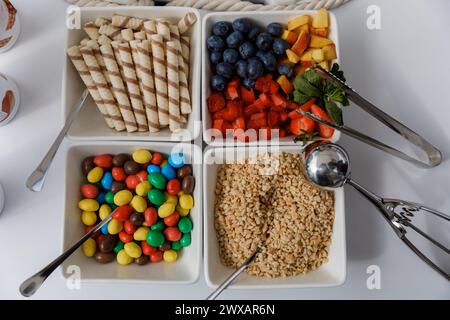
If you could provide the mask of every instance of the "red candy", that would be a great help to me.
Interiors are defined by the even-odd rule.
[[[125,182],[127,186],[128,189],[133,190],[135,189],[137,185],[141,182],[137,175],[129,175],[125,180]]]
[[[94,230],[95,225],[91,225],[93,226],[86,226],[85,230],[86,232],[87,233],[91,231],[93,228]],[[94,233],[91,238],[97,239],[95,238],[97,238],[101,235],[100,232],[101,231],[98,231]]]
[[[91,184],[83,184],[81,188],[81,192],[84,198],[93,199],[94,199],[98,196],[99,192],[97,187],[95,185]]]
[[[111,172],[112,176],[115,181],[123,181],[125,180],[127,176],[123,168],[121,167],[114,167]]]
[[[136,175],[139,180],[139,182],[147,181],[148,177],[148,175],[147,171],[140,171],[140,172],[136,174]]]
[[[152,226],[153,225],[157,222],[158,218],[157,210],[155,208],[151,207],[149,208],[148,208],[144,211],[144,215],[145,221],[148,225],[148,226]]]
[[[167,227],[163,232],[164,235],[167,240],[172,241],[177,241],[181,238],[182,234],[178,228],[174,227]]]
[[[177,179],[171,179],[173,180],[169,180],[166,187],[167,188],[167,192],[171,195],[177,195],[178,193],[181,189],[181,184],[179,180]]]
[[[174,213],[164,218],[164,222],[166,226],[171,227],[175,226],[178,222],[180,218],[180,215],[176,212],[174,212]]]
[[[152,155],[151,163],[155,165],[159,165],[162,163],[163,157],[162,159],[162,154],[158,152],[154,152]]]
[[[155,263],[158,262],[162,261],[163,257],[163,252],[158,250],[158,251],[150,255],[150,261]]]
[[[99,155],[95,157],[94,157],[93,161],[96,166],[103,168],[108,168],[112,167],[112,156],[108,154],[102,154],[104,155]]]
[[[133,236],[127,233],[123,230],[119,232],[119,239],[124,243],[128,243],[132,241],[133,240]]]
[[[133,223],[132,224],[130,220],[126,220],[124,223],[124,231],[128,234],[133,235],[137,228]]]
[[[146,241],[142,241],[141,243],[141,247],[143,254],[149,256],[157,252],[157,248],[150,246]]]
[[[133,208],[129,205],[124,205],[118,208],[117,209],[113,215],[113,218],[117,220],[118,221],[123,222],[129,219],[129,217],[133,212]]]

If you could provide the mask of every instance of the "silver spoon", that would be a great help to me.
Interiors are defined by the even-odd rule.
[[[262,250],[259,246],[250,257],[244,262],[240,268],[239,268],[228,277],[221,285],[206,298],[206,300],[215,300],[228,286],[232,284],[237,277],[245,270],[246,270],[251,263],[255,258],[260,251]]]
[[[91,231],[87,233],[78,241],[72,246],[55,259],[45,267],[41,270],[26,280],[22,283],[19,289],[21,294],[26,297],[32,296],[40,287],[52,272],[60,265],[74,252],[88,239],[95,233],[99,230],[112,219],[113,214],[118,210],[116,209],[110,213],[107,217],[95,226]]]
[[[26,187],[32,191],[37,192],[41,191],[44,183],[45,178],[47,174],[48,169],[52,162],[53,158],[54,158],[59,147],[75,117],[75,116],[81,109],[89,93],[87,88],[82,94],[74,108],[72,109],[67,118],[64,126],[51,146],[47,153],[44,157],[41,162],[29,177],[26,182]]]
[[[450,274],[443,270],[427,257],[415,246],[406,238],[407,226],[431,242],[436,246],[450,256],[450,249],[436,240],[413,224],[412,220],[419,211],[430,213],[449,222],[450,216],[438,211],[417,203],[396,199],[387,199],[379,196],[368,190],[350,178],[351,174],[351,169],[349,157],[345,150],[338,145],[327,142],[318,142],[312,144],[306,148],[304,152],[305,172],[307,177],[311,182],[320,187],[332,189],[342,187],[346,184],[350,185],[376,206],[401,240],[419,257],[436,271],[450,281]]]

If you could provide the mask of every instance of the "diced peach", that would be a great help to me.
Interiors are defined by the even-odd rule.
[[[329,44],[331,45],[324,46],[322,49],[324,55],[324,59],[327,60],[333,60],[337,58],[336,48],[335,44]]]
[[[301,15],[303,16],[299,16],[293,19],[288,21],[288,30],[290,31],[295,29],[305,24],[307,24],[311,22],[312,20],[311,16],[307,15]]]
[[[310,33],[311,33],[311,28],[312,30],[311,24],[307,23],[309,24],[305,24],[301,26],[297,29],[295,29],[299,31],[298,32],[304,31]]]
[[[292,89],[294,89],[292,84],[289,80],[285,75],[281,75],[277,80],[277,82],[280,86],[284,93],[288,94],[294,90]]]
[[[319,65],[326,70],[330,70],[330,64],[328,60],[325,60],[321,62],[320,61]]]
[[[323,37],[327,37],[328,35],[328,28],[315,28],[317,29],[313,29],[313,34]]]
[[[310,46],[310,47],[315,48],[321,48],[327,45],[332,44],[333,44],[333,41],[327,38],[314,35],[311,35]]]
[[[300,57],[293,51],[291,49],[287,49],[286,52],[286,54],[288,58],[291,63],[296,64],[299,60],[300,62]]]
[[[298,37],[297,40],[291,48],[291,50],[295,52],[296,54],[300,56],[308,47],[309,45],[310,37],[309,33],[302,31]]]
[[[293,44],[294,44],[297,39],[297,35],[296,33],[292,31],[284,30],[282,35],[282,39],[284,40],[288,43],[292,45]]]
[[[312,56],[313,60],[319,63],[323,61],[324,59],[324,55],[322,50],[317,48],[312,50]]]
[[[320,9],[319,9],[314,17],[312,22],[312,26],[315,28],[328,28],[329,26],[328,11],[324,8]]]
[[[303,74],[306,70],[315,64],[315,62],[313,61],[302,61],[301,63],[297,65],[294,69],[294,72],[296,76]]]
[[[313,49],[310,48],[308,49],[301,55],[300,60],[301,62],[302,60],[302,64],[304,61],[309,61],[313,62],[314,61],[312,57],[312,53]]]

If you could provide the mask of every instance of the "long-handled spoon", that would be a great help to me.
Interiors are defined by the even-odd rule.
[[[45,178],[47,174],[48,169],[52,162],[61,143],[74,119],[76,114],[80,111],[89,93],[87,88],[82,94],[74,108],[73,107],[67,118],[64,127],[63,127],[47,153],[44,157],[41,162],[29,177],[26,182],[26,187],[32,191],[37,192],[41,191],[44,183]]]

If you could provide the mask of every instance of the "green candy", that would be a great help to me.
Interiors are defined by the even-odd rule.
[[[152,186],[158,189],[163,190],[166,186],[166,180],[162,174],[154,172],[155,173],[150,173],[148,176],[148,180]]]
[[[114,202],[114,193],[112,191],[108,191],[105,195],[105,201],[109,204],[113,204]]]
[[[149,245],[153,247],[158,247],[164,244],[165,240],[163,233],[160,231],[154,230],[150,230],[147,235],[146,240]]]
[[[190,245],[191,243],[191,237],[190,233],[187,233],[183,234],[183,235],[179,241],[182,247],[186,247]]]
[[[112,204],[110,205],[112,210],[116,210],[114,209],[118,208],[118,206],[114,204]]]
[[[179,220],[178,225],[178,227],[181,232],[185,234],[190,232],[192,230],[193,226],[192,221],[187,217],[183,217]]]
[[[121,241],[119,239],[116,245],[113,250],[116,254],[124,248],[124,243]]]
[[[158,206],[162,205],[166,200],[166,196],[160,190],[156,189],[151,189],[147,194],[150,201],[154,204]]]
[[[159,231],[163,231],[163,230],[165,227],[164,221],[160,220],[149,228],[151,228],[151,230]]]
[[[181,243],[179,242],[181,241],[175,241],[173,242],[172,243],[172,244],[171,248],[176,251],[180,250],[182,247]]]

